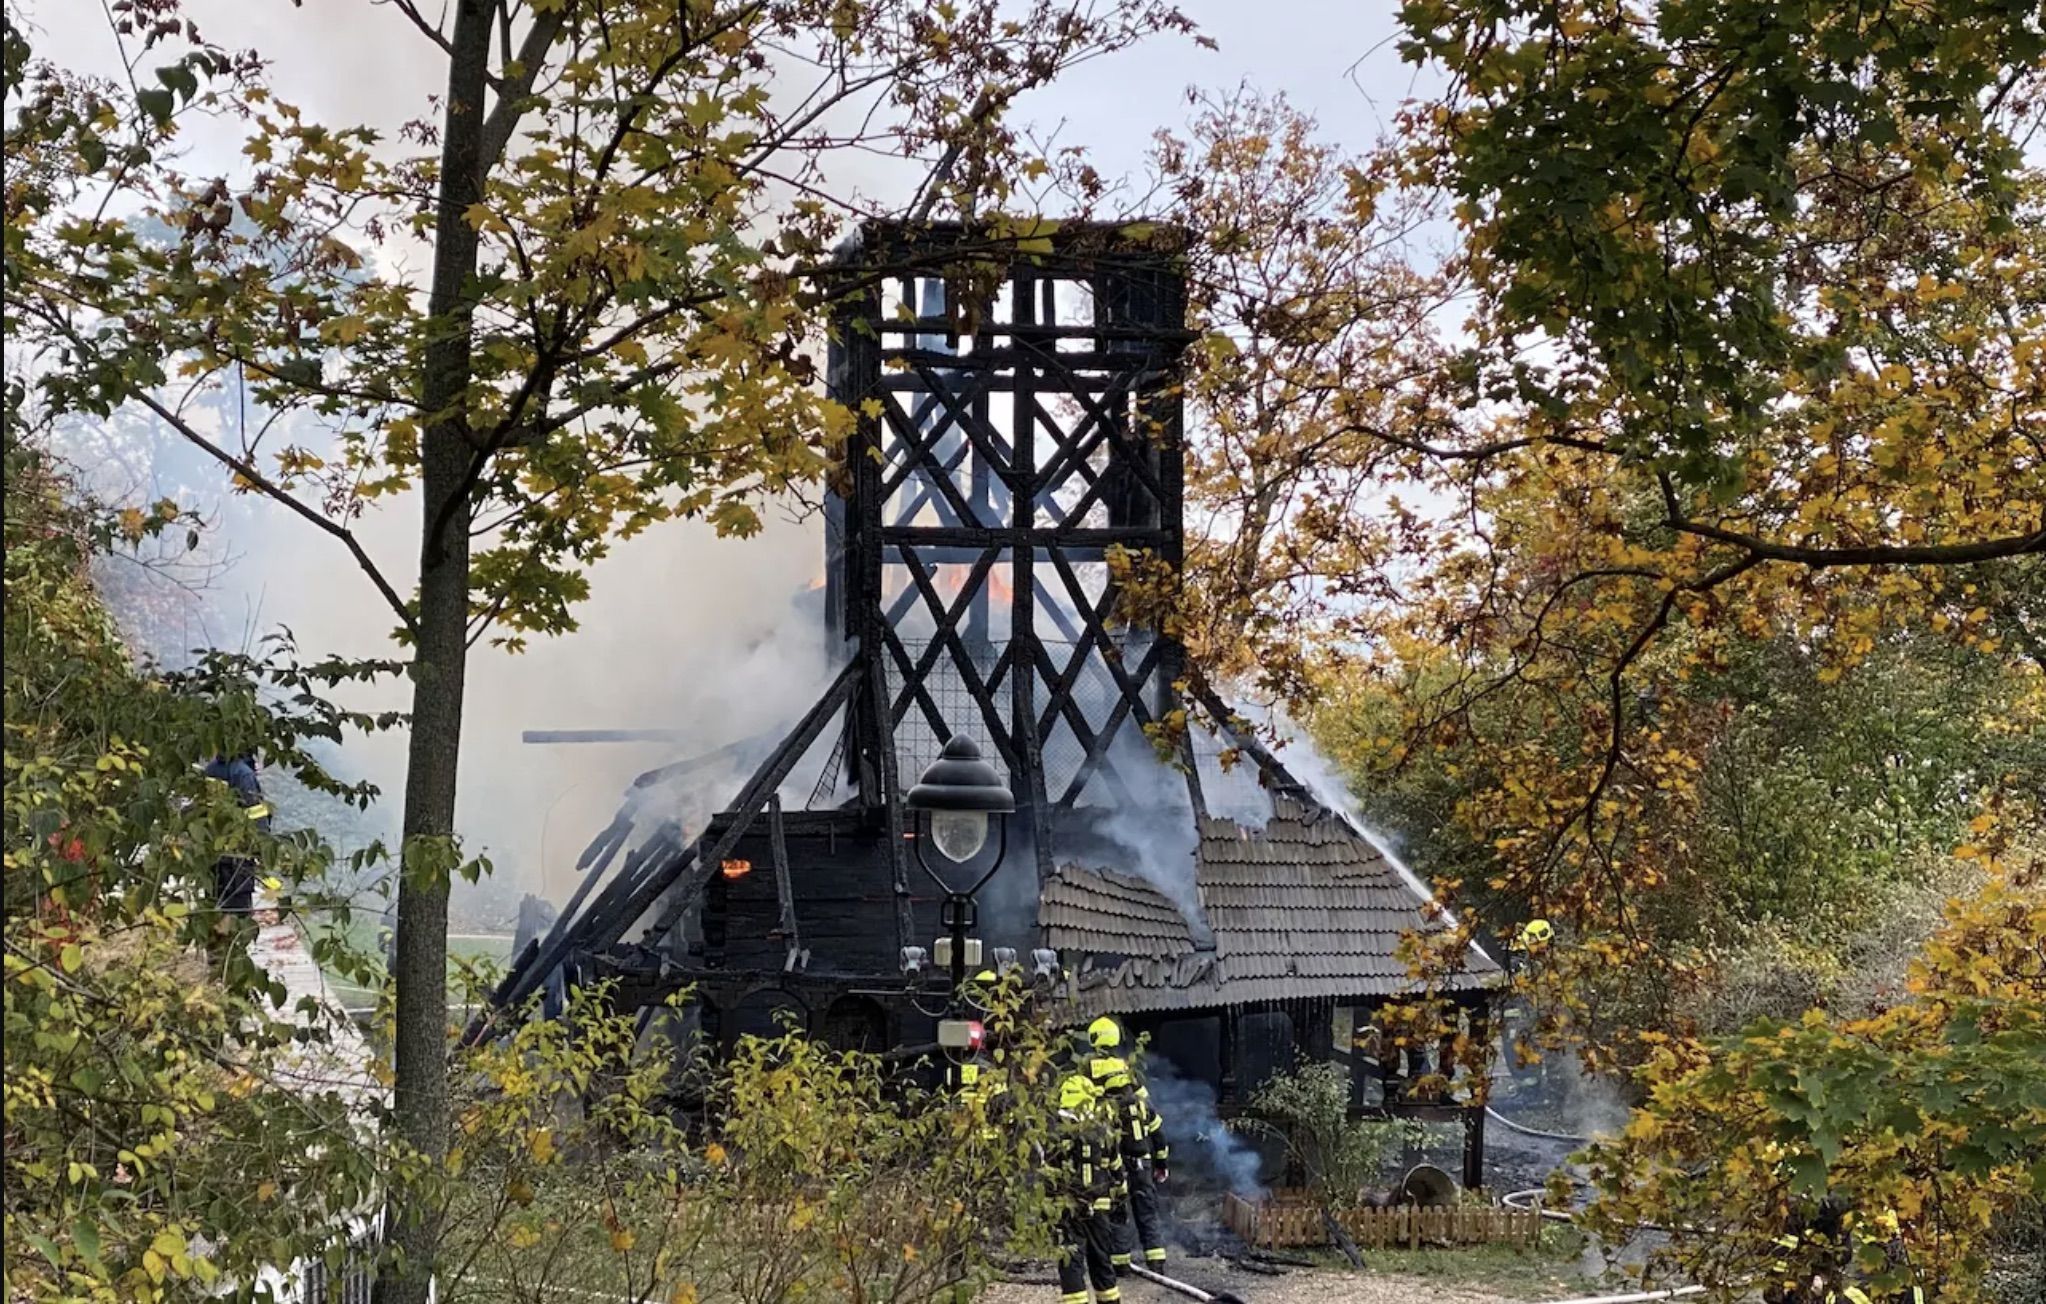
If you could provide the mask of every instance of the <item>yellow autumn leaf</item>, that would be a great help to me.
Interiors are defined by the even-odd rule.
[[[613,1232],[610,1237],[610,1244],[614,1251],[622,1253],[631,1250],[635,1242],[636,1238],[633,1232],[622,1228]]]
[[[547,1164],[555,1156],[555,1144],[550,1129],[536,1129],[528,1138],[529,1151],[534,1161],[539,1164]]]

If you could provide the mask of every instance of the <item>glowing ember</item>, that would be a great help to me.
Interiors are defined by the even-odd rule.
[[[728,879],[736,879],[742,877],[751,872],[752,866],[750,860],[742,859],[726,859],[721,862],[721,874]]]

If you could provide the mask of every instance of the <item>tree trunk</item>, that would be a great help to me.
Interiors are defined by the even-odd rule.
[[[447,917],[467,651],[470,490],[475,451],[467,432],[462,400],[472,372],[470,328],[478,248],[476,232],[464,215],[481,197],[481,145],[490,31],[490,0],[459,0],[454,21],[429,310],[431,336],[424,357],[420,397],[429,416],[421,444],[422,511],[418,636],[412,667],[414,689],[403,817],[404,850],[398,897],[396,950],[395,1121],[399,1137],[438,1170],[447,1152],[449,1128],[448,1080]],[[378,1281],[378,1304],[424,1304],[435,1269],[442,1205],[431,1184],[393,1187],[387,1226],[399,1260]]]

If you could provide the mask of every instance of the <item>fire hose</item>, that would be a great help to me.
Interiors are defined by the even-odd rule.
[[[1707,1288],[1699,1285],[1689,1285],[1682,1287],[1659,1291],[1641,1292],[1595,1297],[1585,1297],[1557,1302],[1557,1304],[1648,1304],[1652,1302],[1682,1298],[1705,1293]]]
[[[1488,1116],[1514,1132],[1541,1139],[1583,1144],[1591,1141],[1588,1137],[1541,1130],[1518,1123],[1502,1114],[1488,1104],[1485,1111]]]
[[[1156,1284],[1179,1293],[1204,1304],[1248,1304],[1241,1297],[1229,1291],[1209,1292],[1152,1270],[1141,1265],[1131,1264],[1129,1271]]]

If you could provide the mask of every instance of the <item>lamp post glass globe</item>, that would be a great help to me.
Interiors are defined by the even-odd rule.
[[[982,811],[941,811],[933,811],[930,816],[931,839],[939,853],[954,863],[963,863],[976,857],[986,844],[988,831],[988,815]]]
[[[996,770],[983,759],[977,744],[970,737],[956,734],[946,741],[939,757],[906,796],[906,808],[928,815],[929,840],[946,860],[958,865],[975,859],[987,843],[990,817],[999,818],[1014,810],[1014,798]]]

